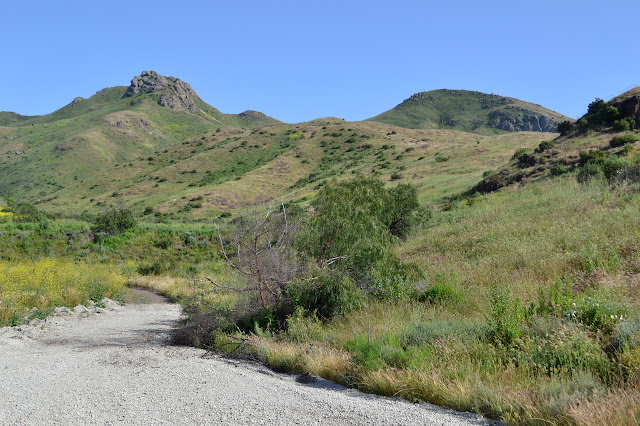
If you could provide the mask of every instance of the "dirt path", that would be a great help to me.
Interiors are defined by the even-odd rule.
[[[106,308],[48,318],[47,323],[19,329],[0,329],[0,424],[269,424],[436,424],[441,425],[486,424],[485,420],[470,414],[454,412],[426,404],[412,404],[406,401],[363,394],[321,379],[313,384],[300,384],[291,376],[274,373],[259,365],[210,357],[201,349],[167,346],[169,335],[181,315],[180,306],[166,303],[111,305]]]

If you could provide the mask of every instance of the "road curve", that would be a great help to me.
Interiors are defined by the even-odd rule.
[[[169,424],[173,425],[220,424],[306,425],[311,424],[416,425],[472,425],[487,424],[487,420],[469,413],[459,413],[428,404],[414,404],[398,399],[364,394],[322,379],[312,384],[296,383],[294,376],[273,373],[261,365],[207,356],[205,350],[167,345],[171,330],[176,326],[181,314],[179,305],[166,304],[111,305],[106,309],[93,308],[87,313],[82,307],[75,312],[51,317],[44,323],[21,327],[0,329],[0,425],[47,424]]]

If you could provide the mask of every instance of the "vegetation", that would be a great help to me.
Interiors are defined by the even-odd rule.
[[[605,102],[595,101],[585,118],[567,126],[566,134],[550,141],[548,134],[477,135],[447,130],[409,130],[373,122],[349,123],[335,119],[241,131],[224,126],[118,162],[116,174],[65,180],[67,187],[43,194],[53,199],[34,205],[18,195],[38,193],[26,184],[12,193],[15,202],[0,203],[0,325],[13,325],[49,314],[56,306],[72,306],[105,296],[118,298],[126,283],[162,292],[185,306],[190,321],[174,335],[174,342],[254,357],[281,371],[308,372],[366,391],[480,413],[513,424],[634,424],[640,416],[640,304],[637,220],[640,203],[640,159],[632,126],[621,135],[610,134],[622,118]],[[34,122],[34,128],[80,117],[68,110]],[[496,192],[468,190],[480,180],[496,180]],[[190,131],[177,119],[164,125],[176,136]],[[91,205],[89,211],[62,214],[65,202],[68,209]],[[22,128],[17,118],[5,117],[11,131]]]

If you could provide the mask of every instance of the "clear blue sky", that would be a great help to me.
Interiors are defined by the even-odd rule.
[[[143,70],[153,70],[188,81],[203,100],[228,114],[253,109],[287,122],[299,122],[333,115],[350,120],[363,120],[393,107],[414,93],[442,88],[477,90],[534,102],[575,118],[583,114],[589,102],[598,97],[606,100],[640,84],[640,56],[637,51],[640,0],[604,1],[476,1],[291,1],[152,1],[148,2],[37,0],[28,2],[4,1],[2,7],[0,66],[0,111],[12,111],[27,115],[47,114],[65,105],[77,96],[88,97],[104,87],[125,86]]]

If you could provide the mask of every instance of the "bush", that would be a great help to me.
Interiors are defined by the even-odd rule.
[[[626,135],[613,137],[610,142],[610,146],[614,148],[623,146],[627,144],[632,144],[636,142],[636,136],[632,134],[628,134]]]
[[[136,226],[136,220],[132,212],[124,207],[119,209],[112,209],[98,216],[95,221],[91,231],[95,233],[103,233],[109,235],[115,235],[120,234]]]
[[[349,277],[337,273],[325,272],[319,275],[314,281],[295,281],[290,284],[287,289],[287,295],[294,306],[299,306],[310,312],[315,312],[321,319],[328,319],[336,315],[348,312],[357,309],[361,306],[361,294]]]
[[[597,342],[589,338],[588,334],[581,330],[575,325],[556,317],[541,318],[539,317],[531,320],[527,336],[523,338],[524,344],[517,356],[518,361],[523,365],[534,375],[559,376],[572,377],[586,370],[597,376],[601,376],[607,373],[608,361]]]
[[[582,183],[586,182],[595,178],[603,178],[604,174],[601,165],[591,163],[587,163],[580,169],[576,176],[577,181]]]
[[[550,149],[553,148],[554,144],[553,142],[549,141],[544,141],[539,144],[539,145],[535,150],[536,153],[541,153]]]
[[[508,346],[521,336],[522,332],[522,326],[525,316],[525,312],[522,306],[519,297],[512,301],[509,290],[493,287],[491,294],[491,309],[488,321],[489,329],[489,337],[496,344]]]
[[[601,151],[592,149],[586,152],[584,151],[580,152],[579,157],[579,166],[583,167],[587,164],[603,164],[607,157],[605,153]]]
[[[531,150],[526,148],[518,148],[514,153],[511,158],[512,160],[516,160],[520,161],[520,158],[531,153]]]
[[[435,279],[432,285],[428,287],[424,290],[417,293],[414,297],[419,301],[434,304],[455,303],[461,303],[464,299],[464,295],[460,290],[456,289],[460,284],[454,273],[450,274],[439,274]]]
[[[569,132],[571,128],[571,122],[567,120],[558,123],[558,131],[561,135],[562,136],[566,136]]]
[[[559,176],[567,172],[566,168],[563,165],[557,164],[550,168],[550,174],[553,176]]]
[[[618,301],[610,295],[601,293],[593,293],[590,295],[584,296],[576,302],[577,320],[588,327],[593,331],[601,331],[607,334],[612,333],[618,323],[628,318],[629,310],[627,306]]]
[[[626,320],[618,323],[615,328],[612,339],[612,342],[618,351],[633,349],[640,346],[640,316],[632,319]]]
[[[617,132],[627,131],[630,130],[631,124],[628,119],[620,119],[622,120],[618,120],[614,121],[613,126],[613,130]]]

